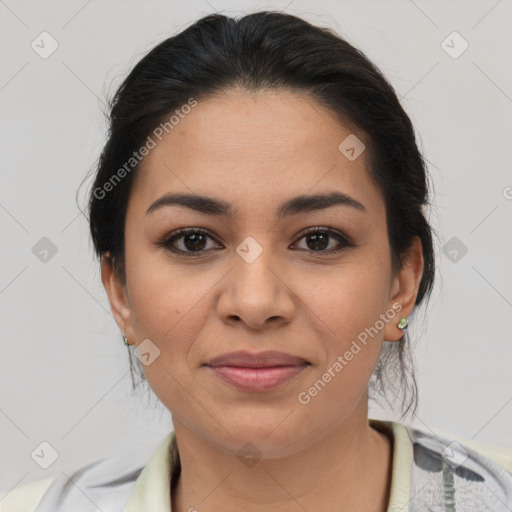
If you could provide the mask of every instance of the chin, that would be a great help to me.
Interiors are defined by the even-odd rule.
[[[280,409],[279,414],[267,415],[263,418],[256,419],[243,415],[243,421],[238,420],[234,422],[223,421],[224,428],[220,428],[215,431],[220,437],[210,432],[207,435],[211,442],[223,450],[238,455],[240,450],[244,453],[254,451],[257,456],[268,458],[279,458],[291,455],[310,444],[312,437],[306,422],[302,421],[300,426],[296,424],[297,418],[292,419],[293,413],[289,417],[290,422],[285,419],[290,411],[283,413],[283,409]]]

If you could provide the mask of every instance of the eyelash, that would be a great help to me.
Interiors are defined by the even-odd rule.
[[[162,241],[157,243],[158,246],[163,247],[180,256],[188,258],[202,256],[203,253],[211,251],[213,249],[196,251],[184,251],[171,246],[174,242],[183,237],[190,234],[201,234],[213,239],[213,237],[206,231],[200,228],[185,228],[179,230],[172,235],[165,237]],[[335,239],[342,246],[337,248],[328,250],[318,250],[318,251],[303,249],[298,249],[308,252],[327,255],[339,252],[345,249],[354,247],[357,245],[352,242],[346,237],[340,233],[331,229],[328,227],[318,227],[301,232],[300,236],[295,243],[309,235],[319,233],[325,234]]]

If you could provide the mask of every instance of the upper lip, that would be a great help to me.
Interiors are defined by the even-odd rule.
[[[283,366],[298,366],[310,363],[302,358],[285,353],[276,351],[268,351],[256,353],[245,351],[237,351],[223,354],[210,360],[206,364],[211,367],[226,366],[257,368]]]

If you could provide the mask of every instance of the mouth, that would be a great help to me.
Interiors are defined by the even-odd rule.
[[[311,363],[302,358],[281,352],[270,351],[259,353],[253,353],[240,351],[225,354],[213,359],[204,365],[225,382],[240,390],[257,392],[273,390],[303,372]]]

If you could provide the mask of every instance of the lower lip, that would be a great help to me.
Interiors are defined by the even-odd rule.
[[[308,365],[296,366],[284,366],[260,368],[254,368],[226,366],[210,367],[218,377],[239,389],[246,391],[266,391],[271,390],[277,387],[301,373]]]

